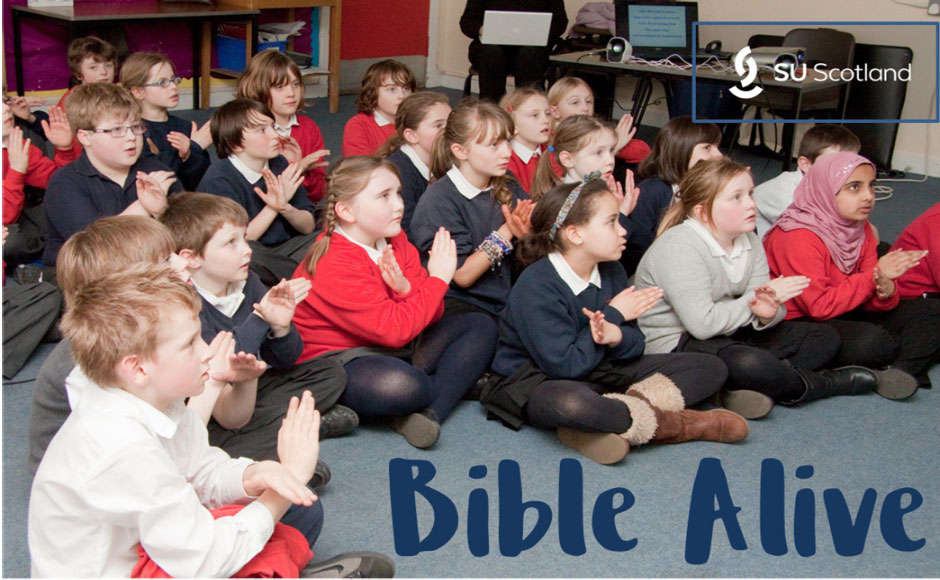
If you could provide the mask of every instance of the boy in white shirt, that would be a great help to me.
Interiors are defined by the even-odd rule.
[[[801,140],[798,151],[798,169],[784,173],[755,187],[753,196],[757,204],[756,228],[759,237],[763,237],[770,229],[778,217],[792,202],[795,189],[817,158],[825,154],[843,151],[859,152],[861,145],[856,135],[842,126],[831,124],[819,124],[808,130]]]
[[[30,501],[28,534],[33,576],[129,576],[138,559],[136,549],[138,542],[161,568],[174,577],[231,576],[263,549],[277,522],[293,503],[306,506],[309,519],[323,518],[315,494],[302,483],[310,480],[317,462],[319,415],[308,392],[301,401],[293,400],[278,437],[280,462],[236,459],[208,445],[206,430],[198,415],[184,406],[184,399],[202,393],[213,353],[201,337],[198,313],[201,303],[195,291],[165,268],[144,265],[89,283],[76,297],[62,321],[63,333],[70,339],[74,360],[97,388],[88,388],[49,446],[34,480]],[[213,519],[208,509],[234,503],[249,504],[234,516]]]

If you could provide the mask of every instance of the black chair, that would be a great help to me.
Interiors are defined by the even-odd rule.
[[[782,47],[785,37],[781,35],[756,34],[749,37],[747,44],[751,49],[767,47]],[[751,127],[751,131],[748,143],[748,148],[752,150],[757,149],[773,152],[766,144],[764,131],[765,123],[754,123]],[[760,107],[754,104],[747,104],[742,111],[742,118],[751,107],[754,107],[754,120],[763,120]],[[734,142],[732,142],[730,147],[734,147]]]
[[[864,81],[852,80],[846,111],[846,119],[900,119],[905,101],[908,82],[899,80]],[[898,129],[898,123],[852,123],[845,126],[858,136],[862,145],[861,154],[875,163],[879,170],[890,173],[893,153]],[[868,64],[869,68],[875,68],[901,70],[912,63],[913,51],[908,47],[859,44],[855,46],[855,62]]]
[[[798,47],[804,49],[804,61],[809,71],[817,64],[825,64],[828,68],[839,69],[853,67],[855,42],[853,34],[829,28],[798,28],[790,31],[784,36],[782,46],[787,47]],[[838,106],[843,90],[849,90],[848,85],[804,94],[799,109],[796,113],[800,118],[841,118],[842,112]],[[792,113],[793,97],[792,93],[772,87],[767,87],[753,103],[768,110],[773,114],[779,116],[787,116]],[[784,169],[788,171],[792,154],[795,124],[786,122],[783,127],[781,143],[783,147]]]

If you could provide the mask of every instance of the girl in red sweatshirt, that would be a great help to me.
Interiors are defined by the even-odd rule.
[[[439,321],[443,312],[443,299],[457,266],[456,247],[445,228],[439,228],[424,269],[418,252],[400,228],[404,205],[398,193],[401,186],[396,165],[379,157],[359,156],[343,160],[330,176],[326,212],[326,230],[312,247],[294,275],[310,279],[313,286],[307,298],[297,306],[294,321],[305,344],[299,362],[318,356],[329,356],[344,366],[348,384],[340,401],[363,417],[392,417],[391,426],[417,448],[431,447],[438,439],[441,422],[486,369],[495,351],[496,323],[483,313],[466,313]]]
[[[787,302],[787,319],[800,318],[824,321],[839,330],[843,345],[837,359],[843,364],[854,364],[877,368],[891,365],[914,376],[921,387],[929,385],[927,371],[940,357],[940,303],[930,300],[900,301],[896,281],[926,255],[921,249],[895,250],[879,258],[876,251],[877,243],[868,220],[874,207],[875,166],[857,153],[841,152],[821,156],[804,177],[794,193],[794,201],[778,219],[763,240],[772,276],[805,275],[811,282],[801,295]]]

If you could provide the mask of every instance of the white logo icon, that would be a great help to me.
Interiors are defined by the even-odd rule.
[[[751,51],[750,47],[746,46],[735,55],[734,62],[734,67],[737,74],[743,77],[740,87],[736,86],[730,88],[730,92],[737,97],[743,99],[750,99],[760,94],[763,90],[760,86],[755,86],[748,88],[756,79],[758,72],[758,68],[754,58],[750,56]],[[745,58],[746,60],[747,69],[745,72]]]

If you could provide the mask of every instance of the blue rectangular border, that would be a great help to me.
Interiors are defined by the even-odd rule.
[[[933,26],[935,30],[935,62],[937,69],[935,73],[935,119],[901,119],[897,120],[879,119],[855,119],[851,120],[833,119],[762,120],[750,119],[697,119],[696,114],[697,109],[696,66],[692,70],[692,122],[697,123],[718,123],[763,124],[775,123],[792,124],[813,122],[818,123],[850,124],[869,123],[885,124],[890,123],[940,123],[940,22],[927,22],[905,21],[892,22],[884,21],[861,21],[857,22],[837,21],[712,21],[694,21],[692,30],[693,62],[696,61],[697,45],[697,31],[699,25],[751,25],[828,26],[887,25],[916,26]]]

